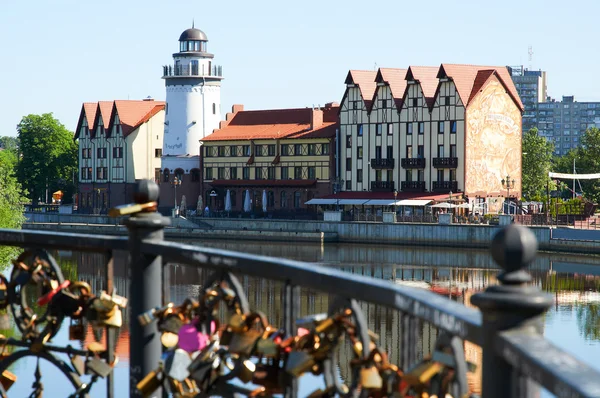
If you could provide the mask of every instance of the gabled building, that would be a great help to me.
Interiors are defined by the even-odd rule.
[[[231,212],[243,212],[247,193],[253,212],[263,212],[263,190],[266,197],[267,213],[301,213],[307,209],[305,202],[314,197],[332,193],[332,181],[335,176],[335,140],[338,127],[338,106],[333,102],[322,108],[309,108],[245,111],[241,105],[235,105],[217,130],[202,140],[201,162],[203,171],[202,188],[205,203],[214,211],[225,211],[225,196],[229,190],[231,201]]]
[[[142,179],[153,179],[160,176],[165,103],[153,100],[133,101],[118,101],[101,101],[97,103],[83,103],[75,135],[79,145],[79,178],[78,211],[82,213],[106,213],[109,208],[131,201],[131,195],[136,181]]]
[[[501,182],[508,174],[515,180],[515,187],[511,189],[511,197],[519,197],[521,190],[521,117],[523,106],[506,67],[443,64],[438,67],[412,66],[405,70],[381,68],[377,71],[349,71],[346,80],[346,90],[340,106],[340,167],[345,191],[379,192],[387,199],[395,189],[400,198],[406,193],[422,193],[425,197],[435,193],[455,193],[481,201],[488,197],[503,197],[506,191]]]

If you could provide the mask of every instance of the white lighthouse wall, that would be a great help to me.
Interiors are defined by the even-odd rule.
[[[182,85],[166,87],[166,100],[168,105],[167,124],[165,128],[163,155],[199,155],[200,140],[217,128],[221,119],[220,112],[220,86]]]

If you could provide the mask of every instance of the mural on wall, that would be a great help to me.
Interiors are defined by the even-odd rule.
[[[511,181],[515,179],[515,187],[510,189],[510,196],[519,198],[521,190],[521,112],[510,96],[506,92],[505,88],[496,78],[492,78],[471,102],[467,110],[466,142],[465,157],[465,190],[468,196],[485,196],[489,195],[500,196],[506,196],[507,190],[502,185],[501,180],[509,174]]]

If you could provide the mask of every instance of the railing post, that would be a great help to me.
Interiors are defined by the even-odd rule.
[[[137,320],[138,315],[153,308],[162,306],[162,260],[161,256],[145,254],[141,251],[141,241],[162,241],[164,237],[164,227],[170,224],[170,220],[156,212],[140,212],[131,216],[125,223],[129,231],[129,281],[130,287],[129,291],[130,315],[129,325],[130,329],[130,367],[129,396],[141,396],[136,387],[137,383],[148,373],[158,367],[162,352],[160,337],[154,324],[143,326]],[[152,180],[142,180],[137,184],[134,194],[135,203],[142,204],[157,201],[159,196],[159,186]],[[159,388],[154,396],[162,397],[162,392]]]
[[[471,303],[480,308],[482,315],[483,340],[482,349],[482,396],[486,398],[527,397],[534,395],[534,386],[515,373],[512,368],[496,351],[498,333],[509,330],[521,330],[525,332],[542,333],[543,322],[542,315],[553,304],[553,297],[541,292],[536,286],[527,286],[532,277],[525,270],[529,263],[535,259],[538,245],[535,235],[526,227],[512,224],[496,233],[491,246],[491,253],[494,260],[503,270],[497,277],[499,284],[490,286],[483,292],[472,296]]]

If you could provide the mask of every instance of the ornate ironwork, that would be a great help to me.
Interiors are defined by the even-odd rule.
[[[471,309],[433,293],[311,264],[163,241],[163,227],[169,223],[149,206],[139,206],[159,199],[156,184],[144,181],[137,187],[135,208],[125,207],[122,211],[132,214],[127,222],[130,238],[24,231],[0,230],[0,244],[33,248],[77,249],[107,253],[108,292],[96,298],[85,284],[62,280],[52,256],[42,251],[29,251],[20,258],[10,281],[0,276],[0,308],[16,305],[15,318],[22,323],[23,339],[0,337],[0,344],[24,348],[0,359],[0,372],[7,384],[0,383],[0,392],[5,395],[14,375],[5,372],[12,363],[28,356],[49,360],[65,374],[75,390],[72,396],[86,396],[94,383],[105,375],[109,382],[115,352],[108,338],[105,352],[89,346],[82,350],[52,345],[50,341],[60,318],[82,318],[98,327],[114,321],[103,306],[109,301],[120,307],[125,305],[113,292],[111,250],[130,249],[130,273],[138,277],[131,287],[130,317],[139,320],[131,323],[130,360],[130,396],[154,392],[160,397],[162,387],[181,396],[232,395],[264,396],[280,393],[290,397],[297,395],[297,378],[308,372],[323,376],[325,387],[310,396],[403,396],[419,394],[466,396],[466,373],[474,368],[463,359],[462,342],[468,341],[481,346],[483,351],[483,397],[511,397],[516,390],[523,396],[531,396],[531,379],[559,396],[600,396],[600,373],[544,340],[540,332],[540,315],[552,304],[552,299],[529,284],[530,278],[525,269],[535,255],[537,243],[532,233],[525,228],[514,225],[501,229],[492,242],[492,257],[504,271],[498,276],[499,283],[472,297],[472,301],[480,310]],[[205,285],[197,299],[189,298],[179,305],[163,302],[166,289],[161,279],[161,267],[169,261],[214,270],[216,274]],[[284,316],[282,328],[271,325],[265,315],[251,308],[234,273],[284,282],[282,310]],[[399,362],[391,365],[387,353],[378,346],[377,336],[369,330],[359,306],[359,301],[387,307],[400,311],[402,325]],[[299,285],[330,293],[333,285],[338,299],[326,313],[299,320]],[[436,344],[430,355],[419,359],[414,344],[423,321],[438,329]],[[341,384],[334,373],[342,336],[351,342],[353,354],[345,365],[352,369],[347,384]],[[38,312],[29,313],[23,305],[23,293],[14,286],[39,287],[36,301],[43,324],[37,327]],[[91,383],[81,384],[78,373],[81,363],[75,357],[86,358],[87,369],[97,369]],[[215,313],[221,304],[228,313],[228,319],[221,326]],[[35,371],[34,396],[42,391],[42,372]],[[238,381],[252,381],[260,387],[249,390]],[[56,354],[68,355],[71,365],[59,359]],[[3,282],[7,293],[1,296]]]
[[[371,159],[370,164],[373,169],[393,169],[395,166],[395,159],[393,158],[373,158],[375,159]]]
[[[440,157],[438,158],[433,158],[432,163],[433,167],[436,168],[457,168],[458,166],[458,158],[456,157]]]
[[[401,160],[401,164],[402,168],[409,169],[422,169],[426,167],[426,159],[424,158],[402,158]]]

